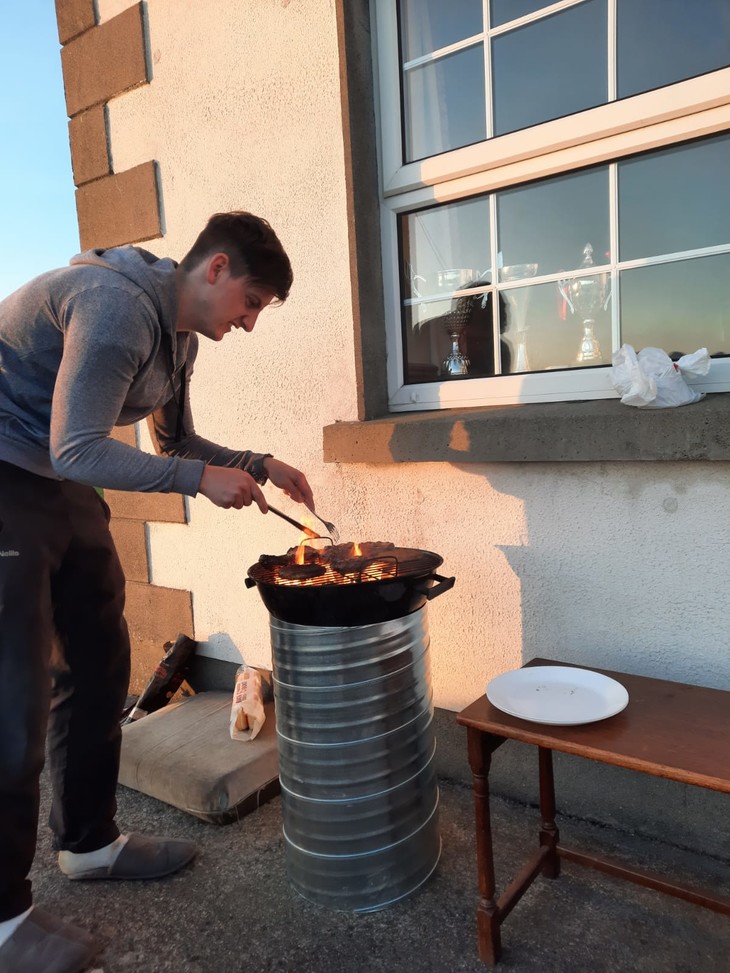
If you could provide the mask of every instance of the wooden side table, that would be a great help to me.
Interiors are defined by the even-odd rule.
[[[730,899],[719,897],[709,890],[688,887],[646,871],[629,868],[615,860],[576,852],[561,846],[555,820],[556,810],[552,758],[554,750],[653,775],[730,794],[730,692],[599,669],[595,670],[620,682],[629,691],[629,704],[623,712],[599,722],[574,726],[544,725],[509,716],[490,704],[485,694],[459,713],[456,720],[467,728],[468,755],[474,783],[479,893],[477,916],[479,955],[484,964],[495,965],[501,953],[501,925],[539,873],[553,879],[559,876],[561,858],[589,866],[730,916]],[[496,896],[488,778],[493,752],[509,738],[538,747],[540,810],[539,847],[500,897]],[[536,657],[528,666],[568,664]]]

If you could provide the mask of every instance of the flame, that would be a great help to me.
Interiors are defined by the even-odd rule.
[[[289,586],[317,586],[324,583],[350,584],[394,578],[398,575],[397,563],[393,557],[376,558],[364,561],[362,565],[356,565],[346,573],[340,573],[341,568],[332,569],[326,559],[320,559],[315,553],[315,560],[327,567],[328,577],[323,581],[321,574],[310,578],[306,577],[286,579],[278,578],[277,583]],[[301,566],[307,564],[307,550],[312,550],[310,537],[304,537],[297,546],[291,563]],[[352,542],[352,558],[364,558],[361,545],[357,542]],[[314,551],[320,551],[314,547]]]

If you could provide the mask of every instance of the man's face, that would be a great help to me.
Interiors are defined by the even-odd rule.
[[[197,330],[201,334],[218,342],[233,329],[242,328],[247,332],[251,332],[261,311],[271,303],[275,296],[272,292],[258,285],[251,283],[248,277],[231,277],[229,261],[225,254],[219,254],[210,260],[206,279],[207,285],[203,312]]]

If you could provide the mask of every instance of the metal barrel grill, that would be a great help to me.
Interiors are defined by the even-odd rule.
[[[381,909],[417,890],[434,870],[441,854],[426,601],[453,586],[454,580],[433,573],[443,560],[433,553],[396,548],[385,557],[337,566],[303,581],[277,576],[281,565],[258,564],[251,567],[245,584],[257,587],[269,612],[286,861],[290,884],[306,899],[340,911],[365,912]]]

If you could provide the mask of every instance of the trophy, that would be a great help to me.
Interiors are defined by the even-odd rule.
[[[474,296],[469,295],[456,298],[452,302],[452,309],[442,316],[444,328],[451,342],[451,351],[442,364],[442,374],[451,377],[462,377],[468,374],[470,360],[460,349],[460,340],[473,310]],[[436,275],[436,283],[439,290],[453,291],[481,286],[485,283],[485,272],[477,270],[459,268],[439,271]]]
[[[525,372],[530,370],[527,352],[527,311],[532,292],[530,286],[521,288],[505,289],[501,293],[510,306],[510,311],[508,327],[505,332],[505,337],[511,340],[515,350],[515,359],[512,372]],[[500,271],[500,280],[505,281],[514,281],[536,276],[538,268],[538,263],[528,263],[503,266]]]
[[[449,377],[467,376],[470,363],[469,358],[463,354],[460,348],[460,339],[472,312],[472,297],[461,297],[455,302],[455,306],[443,316],[444,327],[451,341],[451,351],[442,364],[443,373]]]
[[[607,307],[611,296],[610,286],[607,274],[558,280],[559,292],[570,308],[572,314],[579,314],[582,320],[582,334],[576,362],[582,365],[602,364],[602,352],[594,331],[596,314]],[[592,255],[593,248],[589,242],[584,248],[581,269],[588,270],[594,266]]]

